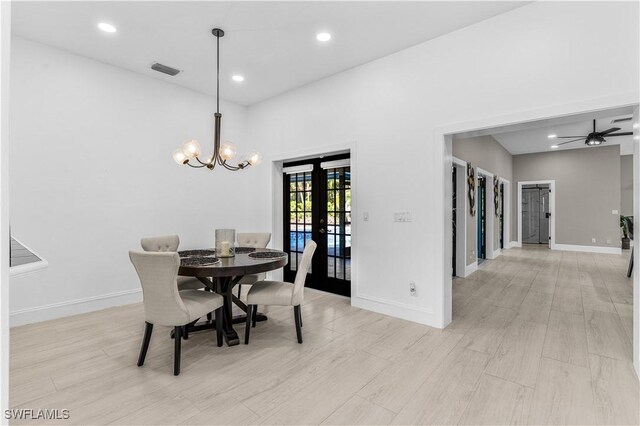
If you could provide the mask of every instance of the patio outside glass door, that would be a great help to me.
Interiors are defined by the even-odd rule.
[[[284,239],[284,249],[289,255],[289,263],[284,269],[285,279],[290,281],[294,279],[306,242],[312,239],[318,244],[306,285],[310,287],[350,297],[351,263],[351,175],[348,154],[342,155],[293,162],[284,164]]]

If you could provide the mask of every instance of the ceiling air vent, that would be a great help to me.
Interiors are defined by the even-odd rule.
[[[623,122],[630,121],[632,120],[632,117],[626,117],[624,118],[618,118],[611,121],[611,124],[615,124]]]
[[[174,76],[181,72],[180,71],[180,70],[158,63],[154,63],[151,67],[151,69],[172,76]]]

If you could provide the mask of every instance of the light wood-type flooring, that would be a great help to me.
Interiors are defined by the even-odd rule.
[[[510,249],[497,259],[486,263],[468,279],[453,280],[453,323],[444,331],[351,307],[347,299],[308,290],[303,308],[304,344],[296,344],[292,308],[261,308],[270,318],[253,329],[251,344],[217,348],[213,332],[193,334],[183,343],[182,372],[177,378],[172,375],[173,346],[168,328],[156,326],[145,365],[138,369],[136,362],[143,331],[143,309],[141,303],[15,328],[11,332],[11,378],[10,401],[12,408],[70,409],[70,419],[51,423],[68,424],[544,424],[640,424],[638,382],[631,363],[632,283],[625,275],[628,256],[551,251],[544,249]],[[244,327],[236,326],[242,337]]]

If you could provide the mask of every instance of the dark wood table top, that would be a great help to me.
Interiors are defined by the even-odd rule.
[[[219,258],[219,262],[215,264],[203,265],[181,265],[178,274],[182,276],[205,277],[232,277],[271,271],[285,266],[288,262],[288,256],[280,250],[257,248],[252,253],[263,252],[280,253],[284,256],[273,258],[255,258],[249,256],[251,253],[236,253],[235,257],[225,258]]]

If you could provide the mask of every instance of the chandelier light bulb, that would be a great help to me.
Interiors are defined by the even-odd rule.
[[[199,143],[194,139],[193,139],[184,143],[182,147],[183,152],[186,157],[190,159],[197,157],[200,155],[201,149]]]
[[[175,162],[181,165],[186,164],[189,160],[184,153],[182,148],[177,148],[173,153],[173,158]]]
[[[224,142],[226,143],[222,143],[219,150],[219,154],[221,158],[225,161],[227,161],[231,160],[235,157],[236,153],[236,148],[233,144],[229,142]]]
[[[247,156],[247,161],[251,166],[260,164],[262,160],[262,156],[259,152],[255,151],[251,151]]]

